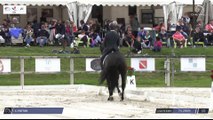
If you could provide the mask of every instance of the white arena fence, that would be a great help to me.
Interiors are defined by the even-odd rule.
[[[20,84],[23,89],[25,82],[25,75],[28,74],[51,74],[64,73],[62,72],[68,73],[70,77],[69,82],[71,84],[75,84],[75,82],[74,77],[75,73],[88,73],[90,72],[98,74],[101,70],[95,70],[94,66],[94,64],[92,68],[91,65],[92,63],[100,57],[94,56],[75,57],[67,56],[1,56],[0,59],[0,73],[1,75],[20,74]],[[174,79],[176,74],[197,73],[205,73],[205,74],[209,72],[213,69],[213,56],[172,56],[158,55],[154,55],[156,56],[126,56],[127,62],[128,65],[134,68],[136,72],[143,74],[143,75],[151,73],[160,73],[164,78],[165,86],[174,86]],[[79,63],[74,61],[79,59],[85,59],[85,69],[83,70],[78,70],[74,67]],[[62,60],[60,59],[65,59],[69,60],[69,70],[61,70],[61,65],[64,63],[60,61]],[[34,70],[29,70],[29,69],[25,67],[26,62],[30,61],[28,60],[33,60],[35,61]],[[17,59],[19,62],[20,69],[14,71],[12,65],[12,61],[13,63],[14,59]],[[156,62],[156,61],[160,61],[161,62]],[[96,61],[96,65],[97,65],[97,61]],[[209,75],[209,79],[211,79],[210,77]]]

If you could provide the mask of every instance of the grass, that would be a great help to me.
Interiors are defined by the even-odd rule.
[[[64,72],[69,70],[69,59],[63,57],[63,56],[80,57],[78,58],[74,58],[75,71],[84,71],[80,73],[75,73],[74,77],[75,81],[75,84],[82,84],[97,85],[98,83],[99,73],[85,72],[85,59],[81,57],[94,56],[99,57],[101,53],[100,52],[99,48],[79,48],[81,53],[82,54],[53,54],[51,50],[58,50],[62,47],[51,46],[47,46],[42,48],[33,46],[29,48],[15,46],[11,47],[9,46],[7,47],[0,47],[0,57],[11,56],[57,56],[61,57],[61,68],[62,72],[55,74],[25,74],[25,85],[44,85],[51,84],[49,85],[62,84],[70,84],[70,78],[69,73]],[[145,54],[157,56],[162,55],[168,56],[172,55],[173,50],[177,58],[173,58],[176,71],[174,75],[174,79],[171,86],[180,87],[211,87],[211,81],[210,74],[209,70],[213,70],[213,47],[209,47],[203,48],[204,47],[193,48],[187,47],[189,48],[178,49],[178,48],[174,49],[170,48],[163,48],[161,52],[154,52],[148,49],[144,50],[142,55]],[[159,87],[166,86],[164,82],[164,62],[165,58],[156,58],[156,72],[136,72],[136,80],[137,86],[142,87]],[[204,55],[209,56],[206,60],[206,72],[180,72],[180,61],[179,57],[183,55]],[[20,74],[2,74],[0,77],[0,86],[7,85],[20,85]],[[35,61],[33,57],[29,59],[25,59],[25,71],[35,71]],[[16,72],[20,71],[20,66],[19,62],[20,62],[19,58],[14,58],[16,59],[12,59],[12,72]],[[128,55],[129,48],[122,47],[120,50],[123,54]],[[130,59],[128,56],[126,59],[128,65],[130,65]]]

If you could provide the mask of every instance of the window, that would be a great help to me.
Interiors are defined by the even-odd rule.
[[[92,7],[92,18],[100,18],[98,17],[102,16],[103,12],[103,6],[99,6],[95,5]]]
[[[161,23],[164,23],[164,18],[162,17],[155,17],[154,20],[154,24],[157,25]]]
[[[129,14],[128,12],[129,16],[132,15],[136,15],[137,7],[138,6],[129,6],[128,9]]]
[[[144,24],[154,24],[154,19],[153,14],[154,16],[153,10],[148,9],[145,9],[141,10],[141,23]]]

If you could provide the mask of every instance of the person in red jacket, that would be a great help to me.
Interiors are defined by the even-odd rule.
[[[179,28],[177,28],[176,32],[172,35],[174,42],[176,42],[178,47],[181,48],[183,48],[184,44],[185,46],[186,39],[181,32],[181,29]]]
[[[213,45],[213,19],[209,21],[209,24],[206,24],[205,29],[206,32],[207,30],[208,34],[207,33],[208,44],[209,44]]]
[[[154,46],[153,51],[157,52],[161,51],[162,47],[162,42],[159,37],[156,37],[156,41],[154,42]]]

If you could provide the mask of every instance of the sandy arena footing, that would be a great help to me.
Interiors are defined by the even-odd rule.
[[[168,87],[162,88],[138,88],[134,90],[126,90],[125,95],[125,100],[121,103],[119,97],[115,90],[114,97],[114,101],[111,102],[107,101],[108,95],[108,91],[106,87],[95,86],[87,85],[53,85],[49,86],[24,86],[23,90],[20,86],[0,86],[0,119],[33,119],[64,119],[89,118],[93,119],[106,118],[126,118],[131,119],[138,118],[142,119],[153,118],[163,119],[167,118],[174,119],[182,118],[199,119],[204,119],[213,118],[213,112],[211,111],[207,114],[155,114],[156,108],[209,108],[211,104],[210,103],[212,101],[210,97],[211,88],[172,88]],[[63,107],[64,109],[62,114],[3,114],[4,108],[6,107]]]

